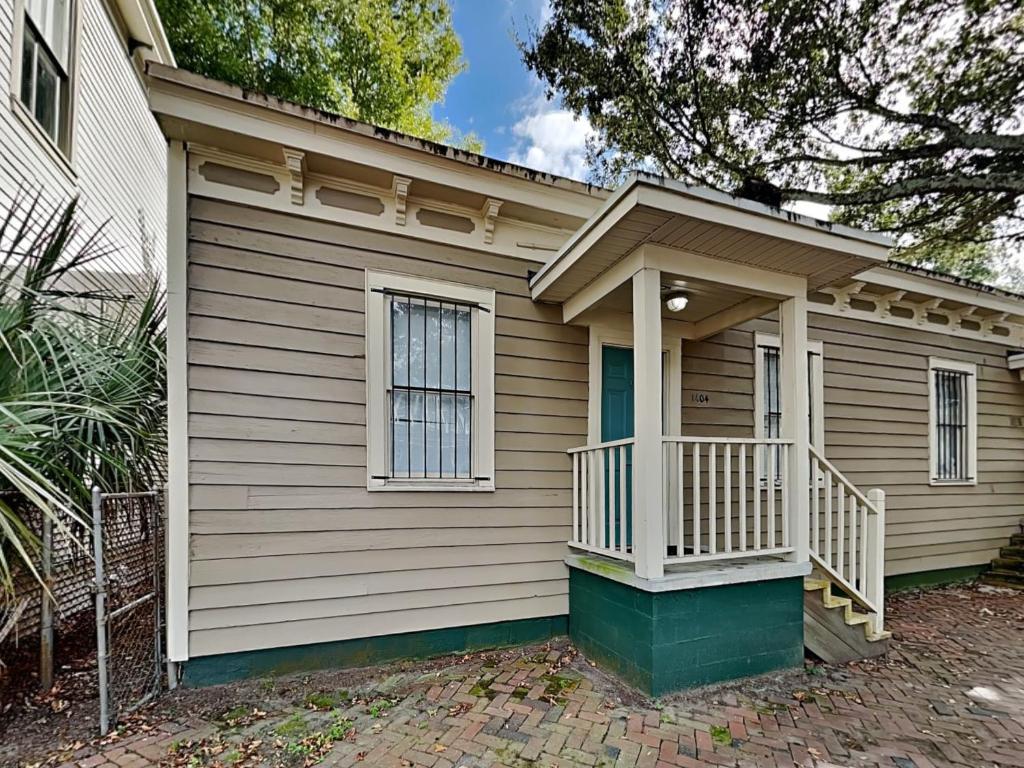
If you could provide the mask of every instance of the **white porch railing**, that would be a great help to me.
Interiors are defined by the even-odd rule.
[[[632,532],[633,482],[632,457],[635,439],[629,438],[568,450],[572,460],[573,484],[572,518],[573,524],[570,546],[618,559],[633,561]]]
[[[811,445],[810,450],[811,501],[810,508],[810,556],[815,565],[831,580],[844,590],[859,605],[873,614],[875,631],[882,631],[884,622],[884,561],[885,495],[882,490],[872,489],[865,495]]]
[[[757,556],[779,556],[794,552],[790,500],[790,462],[794,460],[794,441],[785,439],[757,439],[674,436],[662,438],[663,480],[661,514],[666,546],[663,562],[668,565]],[[884,557],[885,493],[875,488],[864,495],[812,446],[809,450],[809,553],[815,565],[864,609],[874,614],[874,629],[882,631],[884,618]],[[568,450],[572,460],[572,547],[626,561],[634,561],[633,536],[634,489],[633,456],[635,440],[631,438]]]
[[[791,552],[788,490],[792,440],[692,437],[663,437],[663,501],[665,536],[669,551],[665,564],[686,563],[754,556],[781,555]]]
[[[672,436],[662,438],[663,475],[662,512],[666,546],[665,565],[758,556],[780,556],[794,551],[790,540],[789,468],[794,441],[781,439],[713,438]],[[571,449],[573,479],[571,547],[628,561],[633,561],[633,438]]]

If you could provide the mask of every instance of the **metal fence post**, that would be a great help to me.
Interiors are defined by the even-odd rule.
[[[47,691],[53,687],[54,651],[53,643],[54,635],[53,619],[54,609],[54,586],[52,562],[53,558],[53,521],[51,515],[43,512],[41,565],[43,580],[40,612],[40,686]]]
[[[107,735],[109,728],[109,707],[107,629],[106,602],[106,580],[104,570],[103,541],[102,498],[100,490],[94,487],[92,493],[93,535],[95,574],[95,591],[98,677],[100,714],[100,734]]]

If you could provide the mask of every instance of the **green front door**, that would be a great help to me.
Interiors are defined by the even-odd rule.
[[[602,350],[601,425],[601,443],[634,437],[634,380],[633,349],[605,345]],[[620,530],[620,521],[625,519],[625,538],[627,549],[631,549],[632,537],[632,448],[627,446],[625,471],[626,503],[625,514],[620,514],[621,496],[618,492],[621,473],[619,463],[605,468],[605,507],[609,516],[604,520],[606,540],[617,544],[622,541]]]

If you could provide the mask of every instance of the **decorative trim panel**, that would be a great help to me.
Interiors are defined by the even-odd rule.
[[[809,310],[816,313],[851,317],[877,323],[918,329],[1013,347],[1024,347],[1024,324],[1009,319],[1008,313],[1002,312],[980,314],[977,305],[946,306],[947,298],[932,298],[918,302],[906,300],[906,291],[898,290],[882,294],[863,291],[867,283],[856,281],[842,287],[825,287],[810,299]]]

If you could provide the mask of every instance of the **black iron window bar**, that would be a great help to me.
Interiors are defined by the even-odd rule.
[[[388,478],[421,479],[487,480],[473,475],[473,417],[476,408],[475,397],[472,391],[472,349],[459,348],[459,313],[469,313],[470,335],[472,339],[472,310],[490,311],[470,302],[449,302],[428,296],[384,290],[379,291],[389,297],[391,380],[387,393],[389,416],[390,465]],[[405,381],[398,381],[396,375],[396,314],[393,308],[396,302],[405,304]],[[412,353],[414,330],[420,332],[423,348],[420,384],[414,384]],[[428,310],[437,312],[437,345],[435,350],[427,349]],[[395,436],[405,427],[405,455],[400,457]],[[421,328],[413,328],[413,306],[423,307]],[[450,346],[450,386],[446,386],[445,346]],[[452,313],[451,338],[445,336],[444,318],[446,310]],[[464,434],[467,442],[460,445],[460,412],[468,422]],[[429,385],[428,369],[435,370],[437,386]],[[465,379],[460,386],[459,363],[466,364]],[[446,424],[450,424],[451,445],[445,445]],[[414,414],[413,398],[420,398],[419,412]],[[429,359],[431,351],[436,351],[436,366]],[[414,451],[420,454],[417,464],[412,463]],[[429,439],[428,432],[436,432],[436,442]],[[460,468],[460,459],[463,455],[466,460]],[[450,423],[444,418],[450,413]]]
[[[937,441],[936,480],[963,481],[974,480],[969,474],[967,436],[969,423],[967,409],[967,384],[969,373],[962,371],[945,370],[939,369],[934,372],[934,382],[936,401],[936,435]]]

